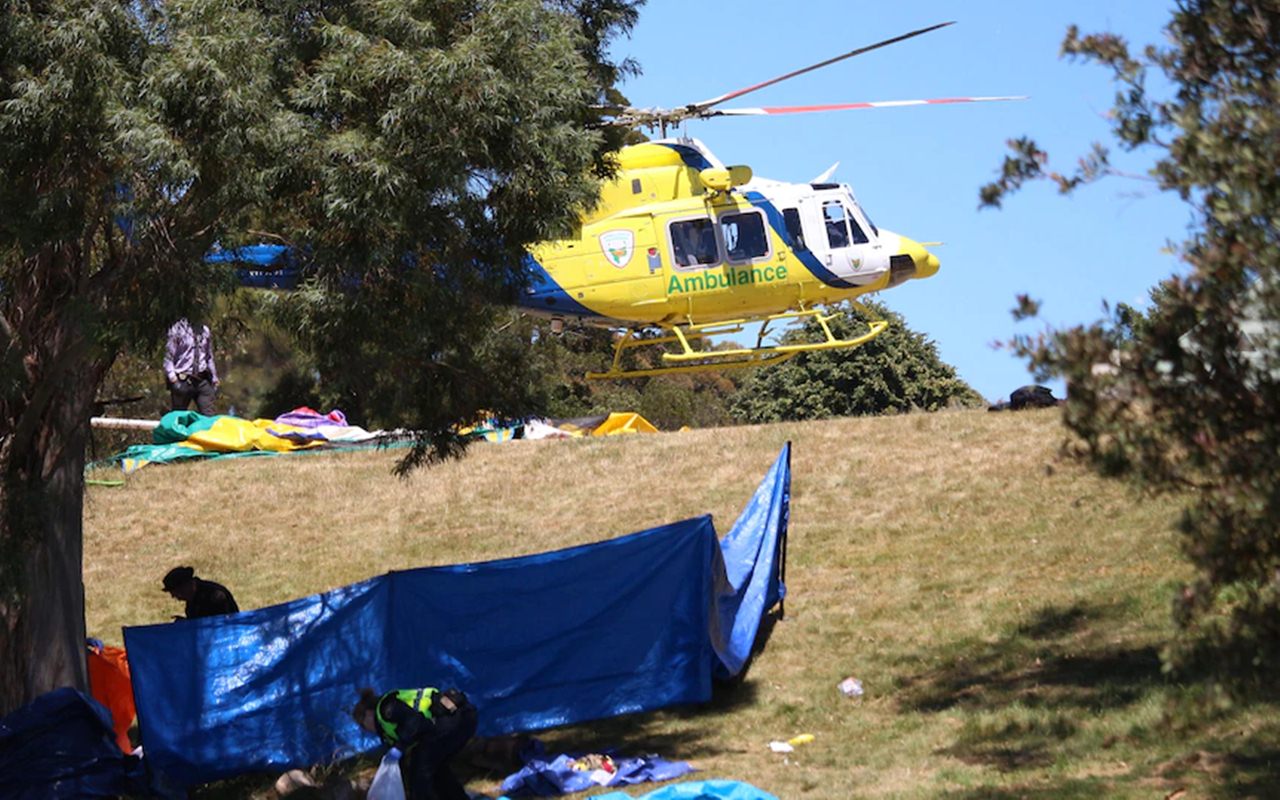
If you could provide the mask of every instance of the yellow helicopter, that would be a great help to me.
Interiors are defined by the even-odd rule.
[[[847,184],[831,182],[832,169],[808,183],[791,183],[755,178],[748,166],[725,166],[696,138],[663,139],[623,148],[617,155],[617,175],[603,187],[599,205],[583,219],[578,238],[546,242],[532,248],[526,262],[531,282],[518,304],[526,311],[550,318],[555,333],[569,320],[621,330],[610,369],[587,378],[610,379],[776,364],[801,352],[858,347],[886,330],[887,322],[874,319],[859,337],[837,338],[822,307],[934,275],[940,261],[919,242],[873,225]],[[686,119],[1023,99],[1019,97],[974,97],[801,106],[724,109],[722,103],[804,73],[952,24],[947,22],[897,36],[743,89],[676,109],[616,109],[614,124],[667,128]],[[815,319],[826,336],[815,342],[766,344],[771,324]],[[622,356],[633,348],[675,344],[676,352],[663,352],[661,367],[628,369]],[[711,349],[707,338],[739,333],[752,324],[760,324],[755,346]]]

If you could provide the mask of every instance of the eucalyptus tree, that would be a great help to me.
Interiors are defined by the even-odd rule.
[[[1172,598],[1177,634],[1165,654],[1169,668],[1239,695],[1274,691],[1280,674],[1280,386],[1280,6],[1273,0],[1180,0],[1174,4],[1164,43],[1137,50],[1116,34],[1067,32],[1062,51],[1107,67],[1119,88],[1110,118],[1119,146],[1155,153],[1150,179],[1186,202],[1190,213],[1189,237],[1178,249],[1185,268],[1152,290],[1153,307],[1143,316],[1121,304],[1111,319],[1016,342],[1042,373],[1064,375],[1070,384],[1066,418],[1080,455],[1104,474],[1126,477],[1144,490],[1187,498],[1178,528],[1194,576],[1178,586]],[[1032,138],[1017,139],[998,179],[980,191],[984,205],[997,205],[1027,180],[1050,179],[1065,193],[1115,172],[1108,149],[1099,143],[1072,173],[1057,173]],[[1019,313],[1034,313],[1037,302],[1024,298]]]
[[[332,383],[359,404],[371,422],[393,421],[423,430],[419,459],[450,450],[449,424],[481,405],[517,405],[521,399],[501,370],[480,369],[476,357],[491,304],[519,290],[523,246],[566,231],[594,197],[612,137],[589,123],[621,67],[607,60],[607,42],[631,26],[640,0],[227,0],[5,0],[0,7],[0,658],[0,714],[57,685],[83,686],[82,498],[85,444],[97,388],[121,349],[153,347],[176,316],[208,307],[230,279],[201,260],[211,248],[262,239],[290,244],[307,260],[312,279],[281,312],[304,329]]]

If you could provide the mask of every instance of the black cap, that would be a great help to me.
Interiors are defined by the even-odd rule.
[[[172,569],[167,573],[163,579],[163,589],[166,591],[171,591],[175,588],[186,583],[194,578],[194,571],[193,567],[187,566],[180,566]]]

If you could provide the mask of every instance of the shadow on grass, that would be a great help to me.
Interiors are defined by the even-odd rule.
[[[1164,786],[1180,788],[1189,787],[1189,795],[1218,798],[1280,798],[1280,723],[1269,722],[1245,734],[1232,735],[1228,741],[1219,740],[1208,745],[1214,749],[1194,750],[1182,756],[1160,764],[1155,771]],[[1223,752],[1221,747],[1229,744],[1231,752]]]
[[[1065,779],[1050,785],[1038,786],[1021,786],[996,788],[988,787],[944,793],[938,796],[946,800],[1092,800],[1108,796],[1110,786],[1104,781],[1096,779]],[[1163,796],[1163,793],[1153,793],[1153,796]]]
[[[997,770],[1012,780],[1010,785],[956,789],[941,795],[951,800],[1012,800],[1016,798],[1089,798],[1115,795],[1117,786],[1152,796],[1232,798],[1280,797],[1280,718],[1274,713],[1275,705],[1263,700],[1217,711],[1195,705],[1196,695],[1179,691],[1165,680],[1156,647],[1136,641],[1123,627],[1130,612],[1120,604],[1082,604],[1042,607],[999,638],[942,645],[937,652],[914,655],[912,662],[934,665],[900,680],[899,705],[904,711],[928,714],[947,712],[960,723],[951,745],[936,751],[965,763]],[[1138,704],[1153,697],[1164,703],[1165,713],[1158,722],[1146,717]],[[1168,760],[1151,768],[1124,761],[1131,752]],[[1131,732],[1098,740],[1099,720],[1103,729]],[[1116,754],[1104,755],[1099,749],[1121,744]],[[1180,702],[1187,717],[1169,717]],[[1183,675],[1184,680],[1198,685],[1199,676]]]
[[[1115,627],[1128,615],[1124,607],[1080,604],[1065,607],[1045,606],[999,639],[960,642],[922,660],[939,665],[900,680],[899,705],[905,710],[924,714],[956,710],[968,712],[954,744],[940,751],[968,764],[990,767],[1005,773],[1048,768],[1063,756],[1063,744],[1078,732],[1075,720],[1124,709],[1165,686],[1158,653],[1153,645],[1126,646]],[[1096,783],[1071,781],[1042,790],[1030,786],[1011,790],[986,788],[956,797],[978,797],[1098,796]]]
[[[1045,607],[1011,633],[995,641],[971,641],[949,646],[938,667],[906,677],[900,684],[903,708],[919,712],[937,712],[959,707],[976,710],[1005,708],[1013,703],[1053,710],[1087,710],[1096,712],[1128,706],[1164,684],[1158,652],[1154,646],[1127,646],[1116,643],[1106,624],[1126,614],[1120,606],[1102,607],[1079,604],[1065,608]]]
[[[1223,769],[1224,782],[1230,790],[1216,795],[1222,797],[1280,797],[1280,728],[1273,726],[1269,738],[1259,735],[1253,737],[1229,757]]]

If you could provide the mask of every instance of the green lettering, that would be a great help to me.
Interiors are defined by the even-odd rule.
[[[787,279],[788,269],[785,265],[781,265],[777,267],[776,273],[778,281],[784,281]]]
[[[705,290],[705,279],[703,275],[696,275],[687,279],[685,283],[685,291]]]
[[[751,270],[752,279],[751,283],[756,283],[763,282],[764,279],[761,273],[761,270],[757,268]]]
[[[683,291],[678,275],[672,275],[668,288],[668,294],[675,294]]]
[[[770,266],[766,266],[763,271],[766,281],[771,282],[775,279],[774,276],[774,267]]]

